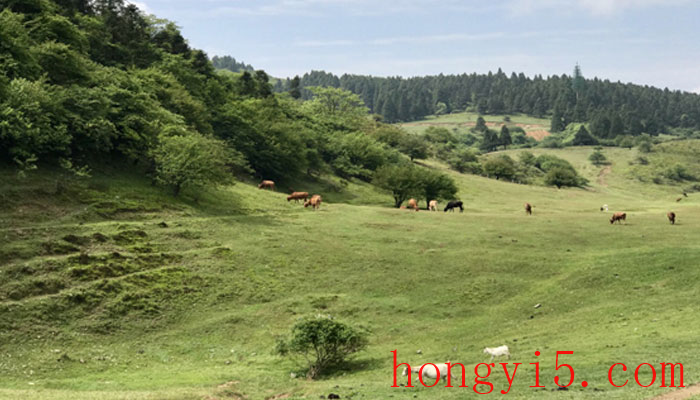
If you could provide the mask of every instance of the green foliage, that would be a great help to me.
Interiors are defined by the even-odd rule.
[[[435,107],[435,115],[442,115],[447,113],[447,105],[443,102],[438,102]]]
[[[542,147],[547,148],[552,148],[556,149],[565,147],[561,139],[561,138],[551,135],[546,137],[541,141],[539,145]]]
[[[524,165],[531,166],[535,166],[536,164],[536,156],[531,152],[527,151],[523,151],[519,153],[519,162]]]
[[[9,159],[13,159],[19,164],[25,164],[28,160],[35,159],[40,156],[51,156],[58,157],[69,154],[71,136],[63,122],[63,117],[60,105],[62,98],[61,92],[42,81],[30,81],[20,78],[10,82],[4,102],[0,103],[0,154],[5,153]]]
[[[478,132],[485,133],[488,129],[485,122],[484,118],[481,116],[479,116],[476,121],[476,126],[472,129],[476,132]]]
[[[482,174],[482,168],[478,160],[476,151],[464,146],[459,146],[448,156],[446,161],[451,168],[461,173],[465,173],[466,172],[474,174]]]
[[[362,128],[367,121],[368,110],[359,96],[347,90],[325,87],[313,87],[308,88],[313,94],[313,99],[304,103],[304,108],[317,118],[322,122],[336,126],[345,126],[353,130]]]
[[[685,166],[678,164],[676,164],[666,169],[662,174],[666,179],[676,182],[691,181],[697,181],[697,177],[696,177],[689,172]]]
[[[381,144],[365,133],[359,132],[348,133],[336,132],[331,136],[325,157],[338,175],[345,178],[356,177],[367,181],[371,180],[372,174],[375,170],[389,161],[394,161],[398,158]]]
[[[516,166],[513,159],[506,155],[501,155],[488,158],[483,164],[483,171],[486,176],[490,177],[494,177],[498,180],[501,179],[512,180],[516,174]]]
[[[496,131],[490,129],[486,129],[483,133],[483,138],[479,148],[482,150],[488,152],[495,150],[499,146],[500,142],[498,135]]]
[[[4,76],[9,79],[20,78],[34,79],[39,77],[40,68],[34,56],[30,50],[32,42],[24,26],[22,19],[22,15],[11,12],[9,8],[4,8],[0,13],[0,76]]]
[[[581,186],[581,181],[575,171],[570,169],[557,166],[550,169],[546,174],[544,178],[545,185],[557,186],[557,188],[566,187],[574,187]]]
[[[338,367],[351,356],[367,347],[368,341],[368,334],[366,330],[353,327],[338,321],[329,316],[316,316],[318,317],[299,320],[293,327],[290,337],[286,340],[281,340],[277,343],[276,352],[284,356],[291,354],[301,355],[308,362],[308,369],[307,376],[313,380],[334,367]]]
[[[653,151],[653,142],[651,137],[647,134],[643,134],[637,138],[637,142],[638,150],[642,153],[649,153]]]
[[[458,189],[453,179],[449,176],[441,172],[430,169],[426,169],[421,172],[422,183],[421,181],[422,193],[426,202],[426,209],[427,209],[431,200],[444,199],[452,199],[456,196]]]
[[[399,145],[399,150],[405,154],[409,156],[412,161],[416,159],[426,159],[428,156],[429,146],[427,142],[421,137],[417,135],[405,135],[405,136]]]
[[[607,159],[603,153],[599,150],[595,150],[589,157],[589,159],[592,163],[593,165],[598,166],[602,165],[607,163]]]
[[[199,188],[231,182],[231,176],[226,164],[231,160],[225,153],[225,145],[219,141],[193,134],[181,136],[162,136],[159,141],[159,145],[154,149],[152,154],[156,167],[156,177],[159,182],[172,187],[176,197],[182,189]]]
[[[440,143],[444,144],[449,143],[456,143],[458,140],[453,133],[444,127],[440,127],[430,126],[424,131],[424,136],[426,140],[432,143]]]
[[[595,137],[590,134],[584,125],[581,125],[575,135],[572,142],[573,146],[590,145],[594,145],[599,144]]]
[[[620,147],[622,147],[630,149],[635,146],[635,142],[633,137],[629,135],[624,135],[626,136],[617,136],[615,140],[617,145]]]
[[[504,146],[504,149],[507,149],[507,146],[512,144],[513,142],[510,132],[506,125],[503,125],[500,132],[499,139],[499,144]]]
[[[420,170],[412,164],[404,163],[399,164],[390,164],[377,169],[374,175],[373,184],[381,188],[391,192],[394,199],[394,207],[399,208],[403,202],[413,196],[417,196],[421,194],[422,184],[422,176]]]

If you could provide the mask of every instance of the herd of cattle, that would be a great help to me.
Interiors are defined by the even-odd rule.
[[[320,208],[322,200],[321,196],[317,194],[311,195],[307,192],[299,192],[293,191],[287,198],[288,202],[294,199],[297,204],[299,200],[304,200],[303,204],[305,208],[311,205],[314,210]],[[459,208],[461,213],[464,211],[463,202],[459,200],[451,200],[447,204],[443,212],[454,211],[455,208]],[[610,219],[610,223],[613,224],[616,222],[621,223],[626,220],[626,213],[622,212],[615,212]],[[412,198],[408,200],[407,206],[401,206],[400,209],[411,209],[419,212],[418,200]],[[275,183],[270,180],[263,180],[258,186],[258,188],[275,190]],[[429,200],[429,211],[438,211],[438,200]],[[675,225],[676,213],[672,211],[667,213],[667,217],[670,223]],[[524,206],[527,215],[532,215],[533,205],[526,202]],[[607,203],[600,208],[601,211],[608,211]]]

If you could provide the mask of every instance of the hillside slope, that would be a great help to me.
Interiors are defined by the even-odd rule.
[[[514,398],[562,398],[553,385],[555,351],[575,350],[566,360],[576,369],[576,383],[567,394],[568,398],[645,398],[662,391],[658,381],[649,389],[629,385],[618,390],[607,383],[607,370],[613,363],[684,362],[686,384],[700,380],[699,346],[695,336],[700,323],[691,317],[699,274],[695,261],[700,257],[700,195],[692,193],[677,204],[675,187],[628,180],[623,154],[611,154],[616,160],[602,185],[593,179],[588,190],[519,185],[452,172],[467,208],[464,213],[409,212],[390,208],[391,196],[352,184],[335,199],[354,203],[327,202],[316,212],[285,200],[285,194],[260,190],[246,183],[201,193],[199,200],[175,199],[138,176],[120,172],[96,173],[92,179],[81,182],[44,170],[22,181],[9,171],[2,171],[0,274],[0,399],[157,399],[248,398],[314,398],[334,392],[345,398],[463,398],[471,389],[474,375],[468,374],[469,388],[391,388],[391,350],[398,349],[400,360],[413,363],[452,360],[472,366],[489,358],[480,352],[485,346],[510,345],[514,361],[523,363],[510,394]],[[301,373],[298,364],[271,354],[277,338],[287,333],[297,317],[325,313],[371,329],[371,346],[343,371],[316,382],[290,378],[290,372]],[[599,208],[604,203],[629,213],[627,224],[611,226]],[[531,389],[534,374],[528,363],[542,361],[541,379],[546,390]],[[564,149],[555,153],[574,162],[584,157],[585,149]],[[502,372],[494,372],[489,380],[499,390],[508,387]],[[664,213],[672,208],[678,215],[678,225],[668,225]],[[533,217],[526,217],[521,205],[527,200],[535,205]],[[641,379],[649,383],[652,373],[642,368]],[[593,177],[598,171],[584,168],[584,173]],[[357,189],[364,197],[351,197]]]

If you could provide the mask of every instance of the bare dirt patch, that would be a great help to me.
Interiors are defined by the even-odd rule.
[[[700,384],[695,384],[684,388],[667,393],[653,397],[649,400],[681,400],[688,399],[692,397],[700,394]]]
[[[597,182],[600,186],[604,187],[608,187],[608,185],[606,179],[607,175],[610,174],[611,170],[611,166],[607,166],[602,169],[601,170],[598,175]]]

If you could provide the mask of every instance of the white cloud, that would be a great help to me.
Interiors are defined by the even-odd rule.
[[[676,6],[691,2],[691,0],[510,0],[506,3],[506,7],[513,15],[524,14],[529,14],[542,9],[558,9],[567,12],[585,11],[593,15],[602,16],[609,16],[632,9],[660,6]]]
[[[448,42],[456,42],[479,41],[494,40],[508,38],[518,39],[528,37],[541,37],[550,38],[555,37],[564,40],[568,37],[573,35],[578,36],[597,36],[609,34],[612,31],[605,29],[593,29],[591,30],[547,31],[537,31],[515,32],[510,33],[502,32],[492,32],[476,34],[458,33],[435,35],[402,36],[390,37],[385,37],[363,40],[340,39],[322,40],[297,40],[294,45],[300,47],[324,47],[347,46],[388,46],[405,43],[412,44],[434,44]]]

